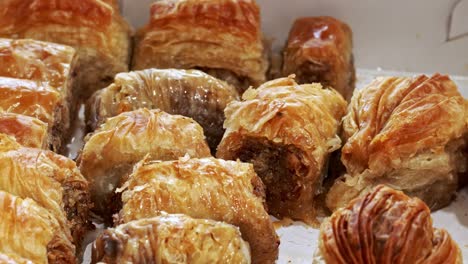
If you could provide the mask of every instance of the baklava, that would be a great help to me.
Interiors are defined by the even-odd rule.
[[[161,211],[185,214],[195,218],[208,219],[225,222],[239,227],[243,237],[250,245],[253,263],[274,263],[278,255],[279,240],[272,223],[264,207],[264,185],[253,169],[251,164],[232,161],[219,160],[214,158],[192,159],[184,157],[174,161],[156,161],[144,160],[138,163],[127,181],[119,191],[123,191],[122,196],[123,207],[119,214],[119,222],[125,223],[138,219],[142,219],[155,216]]]
[[[75,252],[75,248],[71,243],[67,235],[53,216],[45,209],[29,198],[23,199],[0,190],[0,262],[5,263],[34,263],[41,264],[54,263],[61,264],[76,263]],[[14,262],[2,262],[6,259]]]
[[[0,134],[4,134],[10,136],[16,140],[20,144],[26,147],[48,149],[48,125],[36,118],[18,114],[4,112],[0,112]]]
[[[269,213],[279,217],[287,217],[304,221],[310,224],[316,223],[316,210],[318,206],[314,198],[322,192],[321,184],[327,170],[327,162],[329,154],[341,146],[341,141],[337,134],[341,119],[346,111],[346,102],[338,92],[330,88],[323,88],[319,83],[301,85],[297,84],[292,76],[271,81],[264,84],[257,89],[248,89],[243,96],[243,101],[230,103],[225,110],[226,120],[224,124],[226,131],[217,151],[217,157],[230,160],[239,160],[253,164],[256,172],[262,179],[266,186],[267,200]]]
[[[379,263],[383,264],[400,263],[454,264],[462,264],[461,250],[445,230],[433,228],[430,211],[426,204],[417,198],[410,198],[403,193],[384,186],[379,185],[363,196],[352,201],[345,207],[334,212],[332,216],[323,222],[320,229],[319,242],[319,247],[314,257],[314,264],[328,263],[332,264],[343,263],[341,264],[352,263],[360,264],[369,263]]]
[[[144,108],[137,110],[123,113],[117,116],[107,119],[94,133],[87,135],[85,144],[78,160],[79,167],[84,176],[89,180],[93,200],[96,212],[108,218],[114,209],[120,205],[114,197],[114,191],[131,171],[134,165],[146,156],[160,160],[174,160],[187,154],[192,157],[211,157],[209,148],[205,140],[202,127],[190,118],[177,115],[171,115],[158,109],[152,110]]]
[[[257,86],[265,81],[268,67],[266,49],[264,48],[260,26],[260,9],[254,0],[164,0],[155,2],[151,7],[149,23],[138,32],[136,38],[136,47],[133,58],[133,69],[164,68],[199,69],[213,76],[226,81],[236,87],[241,93],[251,86]]]
[[[76,61],[77,57],[75,50],[67,46],[39,41],[31,40],[20,40],[0,39],[0,77],[6,77],[12,79],[31,81],[31,87],[41,93],[46,93],[41,90],[51,90],[58,94],[53,97],[58,97],[55,102],[51,99],[54,109],[50,109],[51,120],[47,120],[43,119],[49,126],[50,145],[54,150],[58,151],[62,142],[66,140],[69,134],[71,123],[74,119],[77,108],[77,102],[73,97],[73,89],[76,84],[74,78],[77,65]],[[28,104],[34,108],[33,102],[29,103],[25,101],[34,100],[33,94],[29,99],[24,99],[18,94],[12,94],[10,98],[4,98],[11,103],[13,109],[15,104]],[[35,112],[25,113],[34,116],[40,115],[40,109]],[[8,108],[8,104],[2,103],[2,109]]]
[[[446,75],[436,74],[430,77],[423,75],[412,77],[379,77],[363,89],[356,92],[351,101],[348,114],[343,118],[343,131],[342,136],[345,141],[342,151],[341,160],[346,168],[346,173],[335,181],[327,196],[327,206],[333,210],[344,206],[352,199],[366,192],[378,184],[384,184],[398,190],[404,191],[407,195],[419,197],[433,210],[447,205],[453,198],[458,185],[458,176],[467,173],[468,157],[462,153],[466,147],[468,130],[468,102],[460,94],[454,82]]]
[[[334,18],[333,17],[306,17],[297,19],[292,26],[286,46],[283,51],[283,60],[282,75],[287,76],[291,74],[296,74],[296,79],[298,83],[314,83],[318,82],[325,86],[330,86],[339,92],[345,99],[349,100],[352,96],[355,85],[355,72],[352,48],[352,32],[349,26],[345,23]]]
[[[88,98],[95,91],[105,87],[111,83],[115,74],[128,71],[130,44],[130,27],[120,14],[115,0],[27,0],[0,1],[0,36],[9,38],[32,39],[58,43],[74,47],[78,51],[79,67],[75,72],[78,78],[79,86],[74,95],[81,98]]]
[[[50,151],[20,146],[16,141],[8,136],[0,134],[0,190],[5,191],[23,198],[31,198],[50,213],[64,230],[70,230],[74,241],[78,246],[85,234],[91,227],[88,212],[91,205],[88,187],[88,183],[78,170],[74,161]]]
[[[227,263],[246,264],[251,263],[248,243],[243,240],[237,227],[225,223],[202,219],[194,219],[185,215],[163,214],[156,217],[132,221],[104,231],[97,239],[93,246],[93,254],[92,263],[189,263],[193,264],[202,263],[217,263],[222,264]]]
[[[110,86],[95,93],[87,106],[87,124],[93,130],[107,118],[114,116],[126,111],[136,110],[143,107],[152,109],[157,108],[171,114],[178,114],[192,118],[203,127],[210,148],[214,151],[219,143],[223,135],[224,109],[228,103],[239,98],[238,94],[235,88],[222,81],[196,70],[155,69],[144,70],[118,74]]]

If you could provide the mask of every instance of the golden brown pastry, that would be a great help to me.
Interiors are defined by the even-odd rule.
[[[327,206],[333,210],[346,205],[350,200],[367,191],[377,184],[385,184],[395,189],[404,191],[407,195],[419,197],[432,209],[437,209],[448,204],[454,196],[457,187],[458,175],[467,172],[468,157],[462,153],[467,143],[468,125],[468,103],[460,94],[455,84],[448,76],[436,74],[430,77],[424,75],[412,77],[381,77],[376,79],[365,88],[356,92],[351,101],[348,114],[343,119],[343,137],[346,142],[343,147],[341,159],[348,173],[336,180],[327,196]]]
[[[12,78],[0,77],[0,112],[16,113],[28,116],[34,117],[44,122],[48,125],[48,134],[49,136],[48,143],[55,152],[61,148],[63,125],[67,117],[64,117],[61,110],[65,105],[58,92],[46,83],[40,83],[33,81]]]
[[[323,222],[320,229],[319,248],[313,263],[345,264],[350,263],[360,264],[375,263],[383,264],[400,263],[445,264],[462,264],[461,252],[457,245],[446,231],[442,229],[436,229],[432,227],[432,221],[429,208],[419,198],[410,198],[401,192],[379,185],[363,196],[350,202],[347,206],[338,210],[329,218]]]
[[[32,261],[21,257],[15,254],[5,254],[0,252],[0,263],[5,264],[33,264],[33,262]]]
[[[48,146],[48,128],[47,124],[43,122],[36,118],[18,114],[2,112],[0,112],[0,134],[8,135],[14,138],[20,144],[26,147],[37,148],[41,148],[46,149]]]
[[[171,114],[178,114],[192,118],[203,127],[209,145],[214,152],[223,135],[224,109],[229,102],[238,99],[238,94],[235,88],[198,70],[183,70],[169,69],[165,70],[153,69],[146,70],[118,74],[110,86],[95,93],[87,106],[87,123],[93,130],[108,117],[115,116],[123,112],[135,110],[144,107],[152,109],[157,108]]]
[[[67,237],[54,217],[46,210],[30,199],[23,199],[0,190],[0,253],[0,262],[2,258],[13,259],[15,263],[28,260],[34,263],[40,264],[55,263],[76,263],[75,254],[75,249]]]
[[[74,241],[79,245],[85,233],[91,225],[88,219],[88,212],[91,205],[89,196],[88,183],[80,173],[73,161],[67,158],[49,151],[33,148],[22,147],[11,138],[5,135],[0,134],[0,189],[23,198],[31,198],[41,206],[49,211],[51,216],[55,218],[57,223],[65,230],[71,230]]]
[[[278,255],[279,240],[263,204],[265,196],[263,183],[255,173],[251,164],[232,161],[226,161],[213,158],[195,159],[185,157],[175,161],[150,161],[144,160],[137,165],[127,181],[122,188],[123,192],[122,197],[123,206],[119,216],[120,222],[126,223],[133,220],[152,217],[163,211],[170,213],[179,213],[188,215],[195,218],[208,219],[225,222],[239,227],[243,237],[250,245],[253,263],[274,263]]]
[[[287,76],[291,74],[296,74],[298,83],[312,83],[319,82],[324,86],[330,86],[335,89],[348,100],[351,98],[355,85],[355,72],[353,55],[352,50],[352,32],[349,26],[345,23],[331,17],[306,17],[297,19],[292,26],[286,46],[283,51],[283,62],[282,75]]]
[[[235,86],[241,93],[251,85],[256,86],[265,81],[268,64],[266,57],[266,50],[263,45],[260,27],[260,12],[259,8],[254,0],[165,0],[156,2],[151,6],[150,19],[148,24],[138,32],[133,61],[133,69],[164,68],[200,69]]]
[[[94,91],[105,87],[111,83],[115,74],[128,70],[130,42],[130,29],[127,23],[120,15],[115,0],[28,0],[9,0],[0,2],[0,36],[11,38],[26,38],[58,43],[68,45],[77,49],[79,57],[79,67],[76,72],[80,87],[76,92],[78,96],[86,98],[92,95]]]
[[[56,118],[55,123],[49,125],[49,129],[54,133],[50,133],[52,138],[50,143],[55,150],[58,150],[62,141],[67,140],[77,103],[73,98],[74,77],[76,69],[76,53],[74,49],[67,46],[51,43],[32,40],[18,40],[4,39],[0,38],[0,76],[5,77],[32,81],[36,82],[37,87],[45,87],[58,93],[59,101],[55,114]],[[18,103],[23,102],[18,98]]]
[[[119,226],[113,229],[107,229],[98,237],[93,246],[93,258],[92,263],[102,262],[109,263],[189,263],[193,264],[202,263],[235,263],[244,264],[251,263],[250,259],[249,244],[242,240],[241,235],[237,227],[225,223],[202,219],[194,219],[185,215],[164,214],[156,217],[133,221]]]
[[[267,188],[267,201],[270,214],[280,217],[288,217],[313,223],[316,217],[314,197],[321,192],[321,184],[329,154],[340,147],[341,141],[337,135],[339,123],[346,110],[346,102],[340,94],[332,89],[325,89],[319,84],[298,85],[292,77],[269,81],[257,89],[250,89],[244,93],[242,102],[232,102],[225,110],[226,119],[225,124],[226,132],[218,148],[217,157],[232,160],[239,159],[253,164],[256,172],[261,177]]]
[[[78,162],[81,172],[90,182],[92,197],[96,211],[110,216],[113,209],[120,207],[113,195],[115,188],[119,186],[122,177],[128,175],[135,164],[146,156],[160,160],[174,160],[187,154],[192,157],[210,157],[210,151],[204,137],[202,128],[190,118],[168,114],[158,109],[150,110],[144,108],[137,110],[123,113],[115,117],[110,118],[93,133],[87,136],[85,145],[79,157]]]

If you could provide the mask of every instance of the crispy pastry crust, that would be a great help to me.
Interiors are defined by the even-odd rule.
[[[445,230],[432,228],[432,221],[429,208],[419,198],[410,198],[401,192],[379,185],[366,195],[354,200],[344,208],[337,210],[329,219],[325,220],[320,229],[319,244],[319,250],[314,263],[379,263],[383,264],[400,263],[462,264],[461,251]]]
[[[226,119],[225,124],[226,132],[218,148],[217,157],[232,160],[238,159],[254,164],[255,169],[264,182],[267,188],[267,198],[269,213],[281,217],[288,217],[303,220],[311,224],[315,219],[314,198],[320,191],[322,177],[326,170],[326,163],[329,153],[339,148],[341,142],[336,134],[341,117],[346,113],[346,102],[334,89],[325,89],[319,84],[298,85],[293,78],[289,77],[268,82],[256,89],[250,89],[244,93],[242,102],[232,102],[225,110]]]
[[[26,147],[36,148],[40,148],[44,149],[48,148],[48,133],[47,135],[48,128],[47,124],[43,122],[36,118],[18,114],[2,112],[0,112],[0,133],[13,137],[20,144]]]
[[[27,259],[34,263],[76,263],[75,255],[75,249],[67,237],[54,217],[46,210],[29,198],[23,199],[0,190],[0,252],[10,255],[8,258],[14,257],[15,262],[19,259]]]
[[[153,109],[158,108],[171,114],[178,114],[192,118],[203,127],[209,145],[214,152],[224,133],[223,125],[224,119],[224,109],[228,103],[239,98],[238,94],[235,88],[222,81],[196,70],[180,70],[170,69],[166,70],[152,69],[118,74],[112,85],[95,93],[88,103],[87,108],[87,123],[93,130],[107,118],[114,116],[126,111],[136,110],[143,107]]]
[[[258,86],[265,81],[265,76],[268,65],[265,55],[260,27],[260,10],[254,0],[165,0],[155,2],[151,7],[151,17],[149,23],[138,32],[133,64],[133,69],[144,69],[153,67],[160,68],[180,68],[187,69],[198,68],[209,71],[215,70],[209,73],[219,74],[228,78],[220,78],[228,81],[232,78],[242,79],[247,78],[250,85]],[[237,87],[242,93],[248,86]]]
[[[365,88],[359,91],[353,96],[349,110],[343,121],[343,137],[346,142],[342,150],[341,159],[347,170],[347,174],[335,182],[327,197],[327,204],[331,210],[344,206],[352,199],[381,182],[410,195],[419,197],[428,204],[431,209],[437,209],[449,203],[453,197],[457,187],[458,174],[467,173],[467,156],[462,153],[467,144],[468,118],[468,103],[460,94],[455,84],[445,75],[436,74],[431,76],[377,78]]]
[[[210,220],[194,219],[184,215],[176,215],[165,214],[156,217],[133,221],[105,231],[96,240],[93,247],[93,263],[101,262],[110,263],[219,263],[250,263],[249,245],[242,238],[238,228],[225,223]]]
[[[85,145],[79,157],[78,162],[81,172],[89,181],[94,204],[97,212],[112,215],[112,209],[119,206],[112,195],[114,190],[120,185],[121,178],[129,174],[134,164],[141,160],[146,156],[159,160],[174,160],[187,154],[192,157],[210,157],[210,151],[203,134],[203,129],[191,119],[186,117],[168,114],[158,109],[153,110],[143,109],[123,113],[115,117],[110,118],[93,133],[87,136]]]
[[[203,159],[191,159],[184,157],[176,161],[158,162],[159,161],[148,162],[144,160],[137,165],[122,189],[125,190],[122,195],[123,207],[119,215],[121,223],[153,216],[161,211],[172,213],[183,213],[195,218],[211,219],[226,222],[238,226],[244,239],[249,242],[252,252],[252,263],[274,263],[278,255],[279,240],[263,204],[265,195],[263,184],[255,173],[251,164],[207,158]]]
[[[0,36],[14,38],[27,38],[59,43],[74,47],[78,50],[80,67],[77,73],[80,86],[77,95],[87,98],[96,90],[108,86],[114,75],[128,70],[130,43],[130,29],[127,23],[120,15],[115,0],[82,0],[78,1],[62,0],[8,0],[0,2],[0,14],[2,18],[0,22]]]
[[[91,207],[87,182],[78,170],[74,161],[50,151],[33,148],[22,147],[12,139],[4,135],[0,135],[0,190],[8,192],[23,198],[30,198],[49,211],[60,225],[68,234],[71,229],[73,240],[78,246],[81,241],[85,232],[89,230],[91,224],[88,219],[88,212]]]
[[[351,98],[355,85],[355,71],[352,50],[352,32],[349,26],[345,23],[331,17],[304,17],[296,20],[291,29],[288,40],[283,52],[283,67],[282,72],[283,76],[287,76],[291,74],[296,74],[298,83],[310,83],[319,82],[326,86],[330,86],[335,89],[348,100]]]
[[[24,40],[0,39],[0,76],[32,81],[36,82],[38,87],[45,87],[58,93],[59,101],[56,111],[53,123],[48,122],[50,131],[49,135],[51,138],[49,142],[54,150],[58,151],[62,142],[68,139],[71,123],[74,118],[77,102],[73,98],[74,77],[76,69],[76,62],[77,58],[75,50],[68,46],[26,39]]]

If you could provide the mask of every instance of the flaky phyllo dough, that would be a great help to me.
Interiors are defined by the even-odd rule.
[[[226,132],[218,148],[217,157],[225,159],[239,159],[253,164],[256,172],[261,177],[267,188],[267,200],[269,213],[281,217],[288,217],[305,221],[310,223],[314,222],[316,216],[315,207],[315,198],[321,191],[321,184],[327,169],[327,161],[329,154],[341,146],[341,142],[337,134],[340,121],[346,110],[346,102],[340,94],[332,89],[325,89],[319,84],[298,85],[292,76],[268,82],[256,89],[248,89],[243,96],[243,101],[230,103],[225,111],[226,119],[225,124]]]
[[[424,264],[462,264],[462,259],[460,249],[445,230],[433,228],[430,211],[426,204],[417,198],[410,198],[403,193],[384,186],[379,185],[363,196],[350,202],[346,207],[338,210],[329,218],[324,221],[320,229],[319,244],[313,263],[342,264],[352,263],[363,264],[419,263]]]
[[[115,189],[120,186],[121,182],[132,171],[133,165],[146,157],[157,160],[174,160],[187,154],[191,157],[206,157],[211,156],[201,126],[190,118],[177,115],[171,115],[158,109],[152,110],[144,108],[133,111],[126,112],[108,119],[94,133],[87,136],[85,144],[78,160],[80,170],[89,181],[93,201],[97,212],[110,216],[113,208],[118,208],[117,198],[113,197]]]
[[[93,258],[92,263],[102,262],[109,263],[190,263],[194,264],[203,263],[217,263],[221,264],[228,263],[244,264],[251,263],[249,248],[249,244],[243,240],[238,228],[226,223],[203,219],[194,219],[185,215],[161,213],[159,216],[133,221],[105,231],[97,238],[93,248]]]
[[[467,173],[467,156],[462,153],[467,144],[468,118],[468,103],[460,94],[455,84],[446,76],[437,74],[430,77],[423,76],[396,78],[398,77],[378,78],[366,87],[354,94],[348,112],[343,121],[343,137],[345,141],[341,159],[347,171],[344,176],[336,180],[327,197],[327,205],[332,210],[344,206],[352,199],[381,183],[402,191],[409,195],[421,198],[433,210],[449,204],[457,188],[458,176]]]
[[[119,216],[119,222],[125,222],[152,217],[163,211],[170,213],[182,213],[195,218],[208,219],[225,222],[239,227],[243,237],[250,245],[253,263],[274,263],[278,255],[279,240],[269,216],[264,207],[265,192],[263,183],[256,174],[251,164],[244,163],[237,161],[227,161],[213,158],[193,159],[184,157],[174,161],[143,161],[136,165],[128,180],[123,186],[122,200],[123,206]]]
[[[76,166],[75,162],[63,156],[56,154],[51,151],[24,147],[20,145],[13,139],[3,134],[0,134],[0,190],[5,191],[22,198],[31,198],[39,205],[47,210],[61,227],[71,233],[74,243],[79,244],[83,238],[85,232],[89,230],[91,224],[88,218],[88,212],[91,206],[88,186],[88,182],[81,174]]]

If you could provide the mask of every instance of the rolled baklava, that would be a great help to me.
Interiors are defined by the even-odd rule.
[[[97,129],[94,133],[87,136],[85,144],[78,160],[79,167],[84,176],[89,180],[93,201],[97,212],[105,215],[110,216],[115,208],[119,208],[119,204],[114,196],[114,191],[131,171],[134,165],[146,156],[159,160],[174,160],[187,154],[192,157],[211,157],[209,148],[205,140],[201,126],[191,119],[186,117],[166,113],[158,109],[152,110],[143,108],[138,110],[123,113],[115,117],[110,118]]]
[[[179,213],[188,215],[195,218],[208,219],[225,222],[239,227],[243,237],[250,245],[253,263],[274,263],[278,255],[279,240],[264,206],[264,185],[253,169],[251,164],[232,161],[219,160],[214,158],[194,159],[185,157],[178,160],[165,162],[144,160],[136,165],[134,170],[120,191],[125,190],[122,194],[123,207],[119,214],[119,221],[125,223],[138,219],[152,217],[163,211],[170,213]]]
[[[355,72],[352,48],[352,32],[349,26],[345,23],[331,17],[304,17],[296,20],[292,26],[286,46],[283,51],[283,60],[282,75],[287,76],[291,74],[296,74],[298,83],[314,83],[318,82],[325,86],[330,86],[339,92],[345,99],[349,100],[352,96],[355,85]]]
[[[89,230],[91,224],[89,220],[88,211],[91,206],[88,187],[88,183],[78,170],[74,161],[50,151],[33,148],[22,147],[11,138],[0,134],[0,190],[5,191],[22,198],[31,198],[38,204],[49,211],[59,225],[65,230],[70,230],[73,237],[73,241],[79,244],[83,237],[85,232]]]
[[[244,264],[251,263],[250,257],[249,246],[242,238],[238,228],[226,223],[202,219],[194,219],[185,215],[169,214],[163,214],[160,216],[132,221],[114,228],[105,230],[94,243],[92,263],[189,263],[193,264],[202,263],[235,263]]]
[[[75,95],[84,98],[91,96],[94,91],[105,87],[111,83],[115,74],[128,71],[130,43],[130,29],[126,21],[121,17],[115,0],[57,0],[53,1],[47,0],[10,0],[0,2],[0,36],[9,38],[32,39],[58,43],[72,46],[77,50],[79,59],[79,67],[76,73],[79,85]]]
[[[362,264],[367,263],[379,263],[384,264],[399,263],[462,264],[461,250],[445,230],[433,228],[430,210],[419,198],[410,198],[403,193],[384,186],[379,185],[363,196],[350,202],[347,206],[334,212],[332,216],[323,222],[320,229],[319,242],[319,247],[314,258],[314,263],[318,264],[323,263],[343,264],[350,263]]]
[[[126,111],[136,110],[143,107],[153,109],[158,108],[170,114],[178,114],[192,118],[202,126],[210,147],[214,152],[223,135],[224,109],[228,103],[239,98],[238,94],[235,88],[222,81],[196,70],[180,70],[170,69],[166,70],[152,69],[146,70],[118,74],[110,86],[95,93],[87,106],[87,123],[93,130],[107,118],[114,116]]]
[[[51,124],[45,120],[49,125],[51,139],[49,143],[51,144],[53,149],[57,151],[61,143],[68,138],[71,124],[74,118],[77,107],[77,102],[73,97],[73,87],[75,84],[74,77],[77,65],[76,61],[77,57],[75,50],[67,46],[51,43],[32,40],[20,40],[0,39],[0,77],[5,77],[32,81],[36,82],[37,90],[51,90],[58,93],[57,105],[54,110],[54,119]],[[16,103],[12,97],[11,105],[24,103],[21,97],[18,97]],[[38,112],[31,115],[38,115]]]
[[[314,224],[316,216],[316,210],[315,197],[322,191],[321,184],[327,169],[327,160],[330,153],[341,146],[341,141],[337,134],[340,121],[346,110],[346,102],[338,92],[329,88],[324,88],[319,84],[298,85],[292,77],[269,81],[257,89],[248,89],[243,96],[243,101],[230,103],[225,110],[226,120],[224,124],[226,131],[217,151],[217,157],[232,160],[240,159],[242,161],[252,163],[257,173],[265,183],[269,213],[279,217],[288,217]]]
[[[4,134],[12,137],[20,144],[26,147],[48,149],[48,128],[47,124],[43,122],[36,118],[18,114],[2,112],[0,112],[0,134]]]
[[[351,101],[348,114],[343,118],[343,137],[346,142],[343,147],[341,159],[346,169],[346,174],[336,180],[327,196],[327,206],[333,210],[345,206],[350,200],[366,192],[378,184],[384,184],[398,190],[404,191],[407,195],[419,197],[432,209],[438,209],[448,204],[454,196],[457,187],[458,175],[467,173],[468,157],[462,153],[466,147],[468,130],[468,103],[460,94],[455,84],[448,76],[437,74],[430,77],[424,75],[412,77],[383,77],[377,78],[365,88],[356,92]]]
[[[29,198],[23,199],[0,190],[0,262],[5,263],[35,263],[39,264],[56,263],[65,264],[72,263],[76,263],[75,252],[75,248],[68,238],[66,233],[63,231],[53,215]],[[2,261],[7,258],[7,262]]]
[[[259,8],[254,0],[173,0],[156,1],[151,7],[150,22],[137,33],[135,50],[133,60],[133,69],[164,68],[198,69],[206,72],[235,86],[242,94],[250,85],[257,86],[265,81],[268,64],[260,27],[260,12]]]

